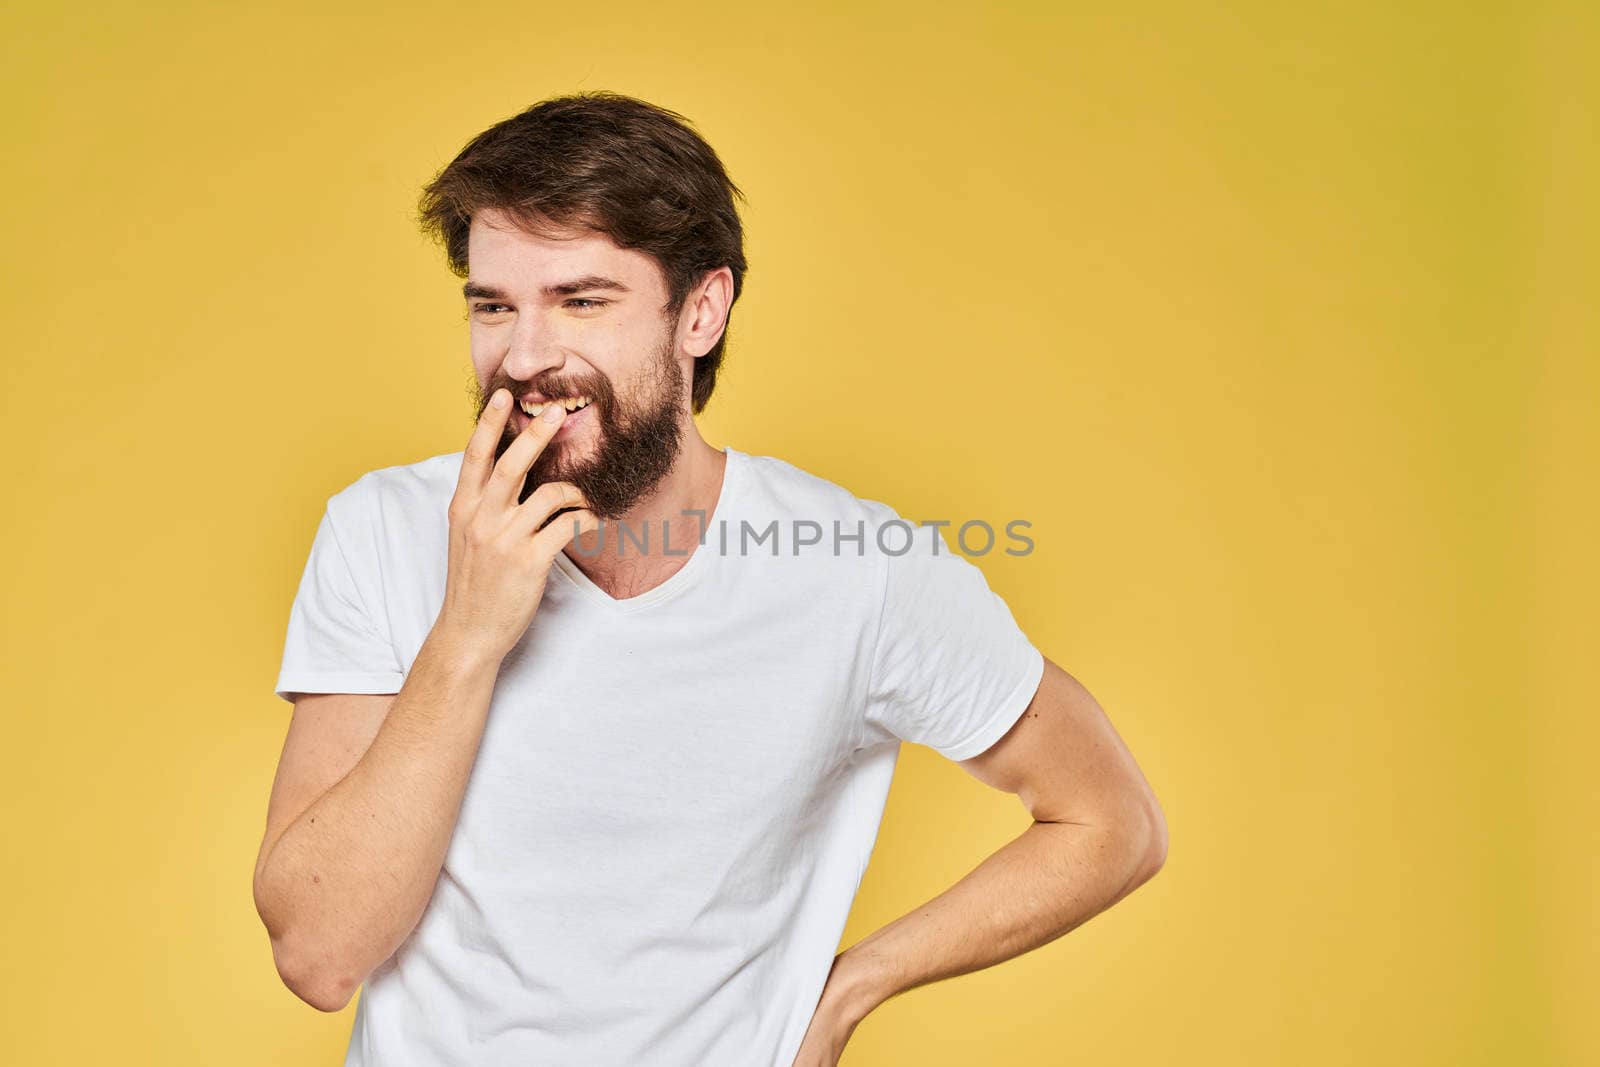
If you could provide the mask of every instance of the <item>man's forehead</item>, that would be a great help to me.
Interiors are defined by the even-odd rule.
[[[468,266],[496,271],[512,270],[525,282],[542,284],[555,276],[574,273],[605,275],[623,281],[633,289],[647,283],[650,258],[635,250],[619,248],[607,234],[585,229],[554,229],[537,234],[516,225],[499,213],[483,212],[474,216],[469,233]]]

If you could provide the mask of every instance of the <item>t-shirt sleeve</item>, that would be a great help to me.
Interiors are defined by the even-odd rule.
[[[901,555],[886,555],[881,617],[870,669],[866,713],[869,740],[886,740],[891,736],[927,746],[952,760],[964,760],[987,750],[1016,723],[1036,692],[1044,672],[1044,657],[1017,625],[1006,602],[990,589],[980,568],[952,551],[936,527],[912,526],[911,548]],[[892,541],[896,547],[905,539],[897,535]]]
[[[398,692],[405,676],[384,624],[372,611],[370,591],[364,596],[347,552],[347,542],[335,518],[337,497],[330,499],[318,526],[290,613],[281,665],[275,688],[276,695],[292,702],[298,693],[332,693],[385,694]]]

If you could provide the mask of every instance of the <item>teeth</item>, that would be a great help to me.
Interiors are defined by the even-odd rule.
[[[548,402],[550,403],[559,403],[569,412],[585,407],[591,402],[591,398],[584,396]],[[532,417],[538,417],[544,410],[549,405],[545,403],[535,404],[519,400],[519,405],[522,411]]]

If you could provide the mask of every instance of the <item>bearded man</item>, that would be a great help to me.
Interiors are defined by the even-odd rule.
[[[712,396],[746,267],[736,189],[714,152],[680,115],[627,96],[599,91],[545,101],[477,135],[423,192],[420,215],[465,286],[477,423],[463,450],[368,472],[328,499],[293,603],[276,693],[294,704],[254,875],[255,898],[282,981],[311,1006],[337,1012],[362,988],[345,1065],[832,1065],[860,1020],[892,995],[991,965],[1053,940],[1124,897],[1163,865],[1167,830],[1150,788],[1093,697],[1033,645],[980,573],[938,534],[779,458],[708,445],[693,420]],[[840,936],[875,841],[901,742],[926,744],[988,784],[1019,795],[1035,822],[951,889],[840,953]],[[823,384],[807,404],[831,402]]]

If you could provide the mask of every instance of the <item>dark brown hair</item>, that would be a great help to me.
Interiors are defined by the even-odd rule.
[[[651,255],[663,272],[670,298],[662,314],[675,319],[691,290],[707,272],[725,266],[732,270],[733,302],[739,297],[746,268],[742,225],[733,198],[745,199],[710,146],[675,112],[615,92],[598,90],[544,100],[478,134],[423,190],[417,218],[424,232],[444,247],[453,274],[468,276],[468,236],[473,213],[491,208],[506,212],[517,224],[535,233],[548,223],[603,233],[619,246]],[[693,363],[692,410],[700,413],[712,394],[727,340],[727,327],[713,348]]]

